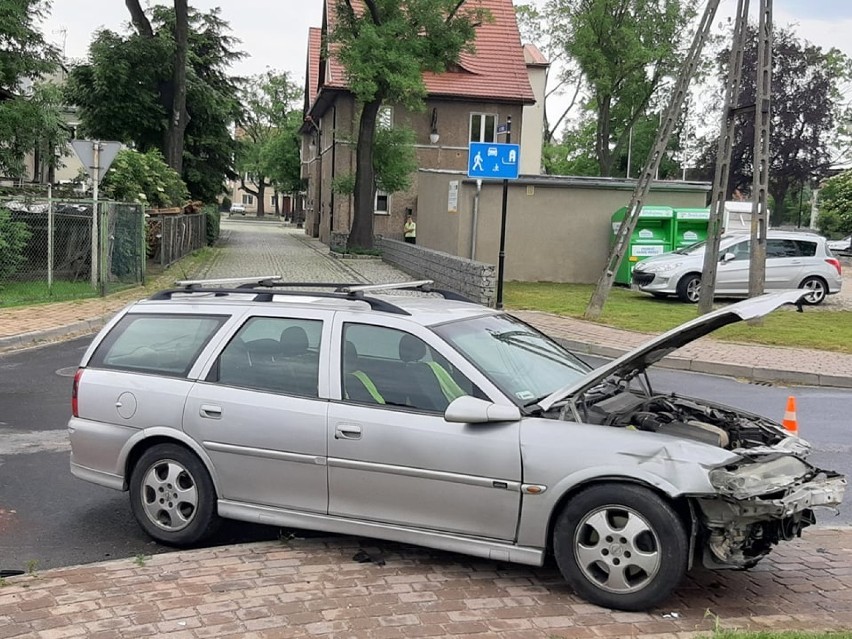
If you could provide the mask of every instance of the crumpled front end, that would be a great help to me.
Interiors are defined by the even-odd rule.
[[[768,451],[758,455],[752,454],[740,463],[711,471],[710,480],[717,491],[717,496],[702,496],[695,500],[703,544],[703,564],[711,568],[746,568],[754,565],[767,554],[777,543],[800,536],[802,530],[815,522],[814,507],[836,508],[842,502],[847,482],[843,476],[835,472],[816,469],[794,455]]]

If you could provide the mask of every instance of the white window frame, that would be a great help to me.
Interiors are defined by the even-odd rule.
[[[377,215],[389,216],[391,214],[392,204],[392,194],[386,192],[376,188],[376,192],[374,200],[374,214]],[[379,200],[380,196],[386,198],[386,209],[379,209]]]
[[[248,206],[250,206],[254,204],[254,196],[250,194],[244,193],[242,195],[242,204]]]
[[[474,142],[496,142],[497,136],[498,114],[494,113],[476,112],[471,112],[469,122],[469,141]],[[491,140],[486,140],[486,123],[489,118],[493,118],[493,125],[491,133]],[[474,117],[480,116],[480,122],[479,129],[474,137]]]

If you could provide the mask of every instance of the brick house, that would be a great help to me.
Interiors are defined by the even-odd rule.
[[[385,126],[406,125],[416,134],[415,150],[419,168],[466,170],[469,141],[505,141],[496,131],[511,116],[511,141],[530,148],[521,150],[521,173],[539,173],[542,133],[542,108],[534,109],[537,101],[543,106],[543,71],[547,63],[534,47],[522,45],[512,0],[481,0],[481,4],[491,12],[494,21],[478,26],[474,54],[462,54],[457,65],[442,74],[424,73],[427,92],[424,110],[416,113],[391,104],[384,106],[378,120]],[[358,113],[354,96],[348,91],[345,70],[332,52],[323,56],[323,43],[333,21],[334,1],[326,0],[322,28],[310,28],[307,62],[302,153],[302,174],[306,185],[302,200],[296,204],[305,220],[305,232],[330,244],[336,234],[348,234],[354,214],[353,197],[334,193],[330,185],[337,176],[354,174],[356,158],[353,140],[357,139]],[[417,216],[417,174],[407,192],[389,193],[377,192],[374,204],[374,233],[388,237],[401,238],[405,212],[410,209]]]

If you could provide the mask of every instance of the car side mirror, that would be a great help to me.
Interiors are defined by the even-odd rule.
[[[462,396],[450,403],[445,412],[444,419],[451,423],[483,423],[513,421],[518,421],[521,417],[520,409],[516,406],[508,406],[496,404],[469,396]]]
[[[727,263],[736,259],[736,255],[733,253],[727,252],[729,253],[726,253],[721,257],[720,262],[725,263]]]

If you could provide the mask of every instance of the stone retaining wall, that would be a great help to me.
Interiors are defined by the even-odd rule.
[[[496,301],[497,266],[454,256],[450,254],[403,242],[386,238],[376,238],[376,246],[381,248],[384,261],[419,279],[432,279],[437,287],[452,291],[479,303],[493,307]]]

